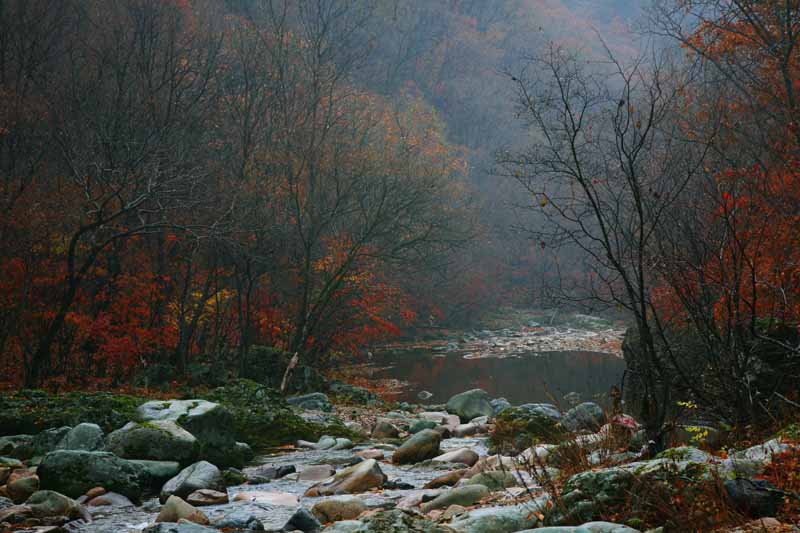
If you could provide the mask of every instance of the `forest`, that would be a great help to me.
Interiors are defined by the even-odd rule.
[[[379,382],[362,376],[348,384],[344,369],[369,362],[385,346],[448,347],[489,329],[487,317],[517,309],[592,314],[625,326],[618,354],[626,370],[601,403],[618,453],[651,459],[673,450],[678,429],[724,436],[703,448],[711,465],[728,458],[728,450],[778,437],[788,468],[768,467],[758,479],[776,483],[786,506],[755,517],[776,516],[798,527],[800,494],[800,387],[800,0],[0,0],[0,423],[0,457],[5,436],[93,421],[40,414],[37,399],[63,394],[111,394],[104,432],[134,417],[120,398],[199,398],[203,401],[255,403],[250,387],[262,387],[294,426],[256,435],[257,422],[231,403],[238,438],[258,447],[329,438],[359,441],[352,427],[293,414],[283,396],[323,391],[347,402],[393,405]],[[526,453],[526,481],[547,489],[547,524],[579,526],[582,521],[560,497],[581,484],[570,477],[612,460],[563,457],[567,415],[544,407],[477,410],[451,406],[437,410],[457,416],[449,431],[471,424],[488,432],[494,455]],[[664,531],[712,531],[708,523],[739,524],[755,505],[736,511],[716,498],[725,476],[690,496],[668,494],[619,532],[666,524]],[[563,480],[551,480],[536,444],[550,446],[557,434]],[[247,462],[223,456],[187,426],[200,439],[191,457],[238,468]],[[637,507],[626,498],[624,511],[593,512],[593,519],[617,521]],[[684,508],[683,522],[663,510],[694,499],[708,508]],[[638,430],[636,444],[621,445],[616,427]],[[135,453],[116,447],[115,455],[140,461],[165,458]],[[325,400],[300,397],[299,404],[334,408]],[[369,422],[372,438],[384,418]],[[365,522],[363,531],[389,531]],[[533,433],[526,447],[514,439]]]

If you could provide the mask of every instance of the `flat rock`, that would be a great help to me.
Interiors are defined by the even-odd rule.
[[[329,478],[335,474],[335,469],[330,465],[325,464],[321,465],[313,465],[306,467],[298,473],[298,480],[303,481],[322,481]]]
[[[243,491],[238,493],[233,497],[233,501],[242,501],[280,506],[295,506],[299,504],[297,496],[289,493],[281,492],[259,491]]]
[[[187,496],[186,501],[189,505],[200,506],[217,505],[224,504],[229,502],[228,493],[209,489],[200,489]]]

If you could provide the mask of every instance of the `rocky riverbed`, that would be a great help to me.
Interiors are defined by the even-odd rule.
[[[218,531],[289,531],[341,533],[404,532],[513,533],[537,529],[545,533],[634,533],[639,530],[635,517],[618,524],[598,520],[640,486],[669,483],[677,475],[684,484],[715,478],[723,480],[731,498],[756,519],[770,516],[779,504],[772,489],[753,479],[779,454],[791,449],[791,443],[777,439],[721,457],[690,446],[677,447],[652,458],[641,454],[643,438],[636,421],[625,415],[608,416],[596,403],[584,402],[564,412],[550,404],[532,403],[515,406],[478,389],[455,395],[442,405],[353,406],[332,404],[323,393],[290,399],[296,413],[309,420],[338,419],[359,438],[324,436],[313,443],[301,440],[264,454],[252,454],[248,446],[233,439],[231,416],[223,406],[203,400],[155,401],[138,406],[136,419],[109,433],[91,423],[50,429],[36,435],[0,436],[0,531],[79,532],[212,533]],[[576,449],[586,465],[584,471],[569,475],[563,473]]]

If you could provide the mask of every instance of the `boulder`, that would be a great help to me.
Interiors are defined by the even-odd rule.
[[[156,523],[165,522],[177,522],[180,520],[186,520],[197,524],[206,525],[210,523],[208,518],[204,513],[177,496],[171,495],[161,509],[156,519]]]
[[[431,420],[416,420],[410,424],[409,431],[410,433],[415,434],[425,429],[433,429],[440,425],[436,422]]]
[[[293,397],[287,399],[287,403],[305,410],[312,410],[330,412],[333,408],[331,403],[326,394],[317,392]]]
[[[386,419],[379,418],[374,427],[371,434],[372,438],[378,439],[395,438],[399,437],[399,429]]]
[[[448,463],[460,463],[471,467],[478,461],[479,457],[477,453],[467,448],[460,448],[440,455],[433,458],[434,461]]]
[[[325,529],[325,533],[452,533],[450,529],[445,526],[440,526],[429,520],[421,517],[415,513],[397,509],[382,511],[370,515],[360,520],[350,520],[338,522]]]
[[[264,525],[252,508],[248,507],[242,508],[234,508],[230,509],[225,509],[223,515],[213,521],[213,526],[218,530],[240,532],[257,532],[266,531]]]
[[[20,459],[27,459],[33,455],[33,449],[34,435],[13,435],[9,436],[0,437],[0,456],[5,456]]]
[[[338,522],[338,521],[355,519],[368,508],[361,499],[351,496],[340,496],[325,499],[315,503],[312,508],[312,512],[317,519],[323,523]]]
[[[23,477],[19,477],[9,482],[6,486],[6,490],[9,497],[13,502],[18,504],[24,502],[33,494],[39,490],[40,481],[37,475],[28,475]]]
[[[104,449],[104,433],[100,426],[90,423],[81,423],[69,430],[55,447],[58,449],[96,451]]]
[[[421,505],[421,510],[425,513],[438,509],[445,509],[452,505],[471,506],[488,496],[491,493],[487,487],[480,485],[469,485],[451,489],[438,496],[431,501]]]
[[[290,518],[284,526],[282,531],[301,531],[304,533],[317,533],[322,529],[322,525],[313,514],[304,507],[300,507]]]
[[[107,444],[107,450],[123,458],[160,461],[174,461],[184,465],[189,464],[198,457],[199,448],[197,439],[190,433],[171,420],[159,420],[142,423],[131,422],[108,435]]]
[[[199,457],[209,461],[223,468],[229,466],[242,467],[247,460],[244,449],[236,444],[235,421],[231,412],[225,407],[217,403],[196,399],[187,400],[150,401],[138,407],[137,411],[140,421],[147,422],[168,420],[176,423],[195,437],[199,445]]]
[[[145,474],[145,486],[159,489],[170,479],[176,476],[180,472],[181,468],[179,463],[175,461],[164,461],[136,460],[132,459],[128,461],[142,467]]]
[[[784,503],[784,498],[789,495],[765,480],[735,479],[724,481],[724,487],[731,500],[740,511],[754,518],[771,517],[776,515]]]
[[[31,455],[36,456],[43,455],[56,449],[61,440],[69,433],[72,428],[69,425],[56,428],[51,428],[43,431],[36,435],[33,440],[32,445]]]
[[[306,496],[325,496],[343,494],[352,494],[364,492],[374,488],[379,488],[386,482],[387,478],[375,460],[365,460],[355,465],[340,471],[330,480],[312,487],[306,492]]]
[[[159,499],[163,504],[170,496],[174,495],[184,498],[193,492],[202,489],[210,489],[220,491],[225,491],[224,484],[220,470],[214,465],[205,461],[200,461],[183,469],[179,474],[165,483],[161,490]]]
[[[490,417],[494,415],[494,410],[491,404],[491,400],[488,394],[482,389],[474,389],[455,395],[449,399],[446,405],[447,412],[459,416],[462,422],[467,422],[479,416],[486,416]]]
[[[550,500],[549,495],[542,495],[531,501],[515,505],[494,507],[486,507],[473,510],[459,516],[450,523],[450,527],[458,533],[512,533],[537,527],[540,523],[538,515],[547,511]]]
[[[392,460],[395,464],[404,464],[415,463],[434,458],[440,454],[440,449],[441,435],[437,432],[433,430],[424,430],[415,434],[403,443],[394,453]]]
[[[557,407],[551,404],[543,403],[527,403],[515,408],[527,412],[531,414],[544,416],[555,421],[561,421],[562,416]]]
[[[222,492],[210,489],[201,489],[191,493],[191,494],[187,496],[186,501],[189,505],[200,506],[217,505],[224,504],[229,502],[228,494],[226,492]]]
[[[492,407],[494,416],[498,415],[507,409],[511,408],[513,406],[504,398],[499,398],[493,399],[490,403]]]
[[[79,518],[83,516],[84,512],[76,501],[64,495],[54,491],[44,490],[33,493],[25,503],[32,511],[33,516],[38,517],[42,517],[65,516],[69,518]]]
[[[572,408],[564,414],[561,420],[562,426],[569,431],[587,431],[596,432],[605,424],[606,420],[605,412],[597,403],[591,402],[584,402]]]
[[[142,488],[147,479],[144,468],[137,464],[118,457],[108,452],[73,450],[57,450],[46,454],[37,470],[42,488],[59,492],[75,499],[94,487],[101,486],[108,490],[122,494],[137,503],[142,493]]]

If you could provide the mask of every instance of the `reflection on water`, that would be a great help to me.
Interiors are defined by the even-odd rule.
[[[430,351],[377,352],[373,361],[372,377],[376,379],[395,379],[404,382],[404,387],[398,391],[397,400],[419,403],[418,393],[424,390],[434,395],[423,403],[443,403],[451,396],[468,389],[483,388],[493,397],[504,397],[513,404],[540,402],[561,401],[566,394],[577,391],[584,400],[607,394],[612,385],[620,385],[625,367],[625,362],[615,355],[582,351],[534,353],[512,358],[488,358],[465,359],[462,352],[432,355]]]

